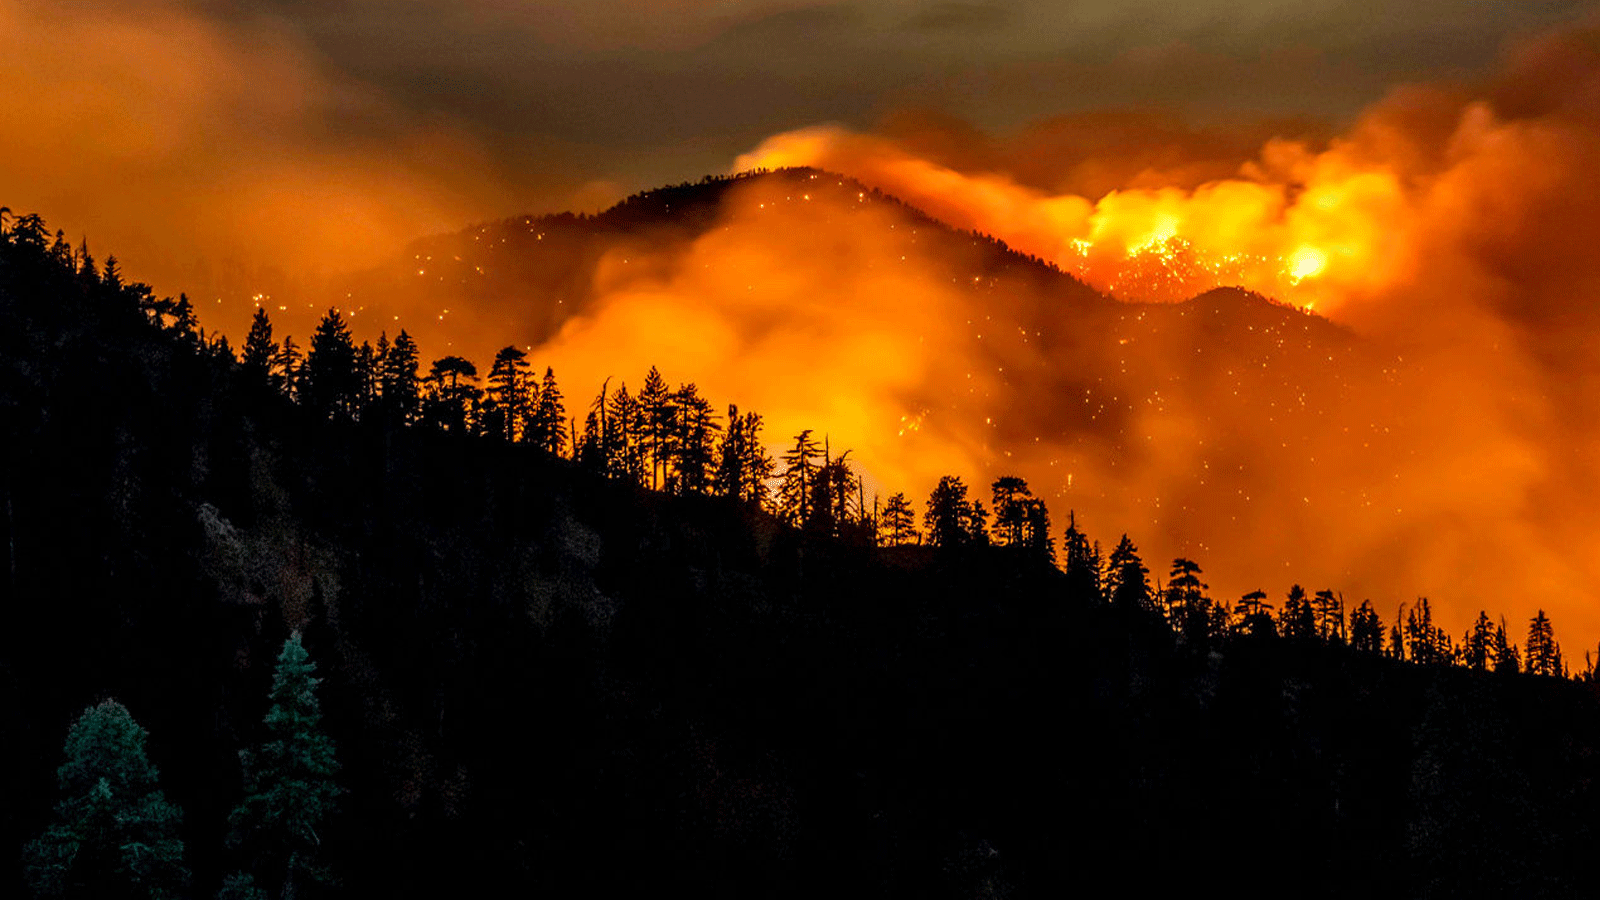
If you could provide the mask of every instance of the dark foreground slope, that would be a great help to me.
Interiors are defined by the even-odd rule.
[[[1109,889],[1284,896],[1582,896],[1590,889],[1600,711],[1590,690],[1572,683],[1415,667],[1317,644],[1242,640],[1205,655],[1175,644],[1165,624],[1070,593],[1059,575],[993,551],[952,557],[807,540],[765,518],[711,501],[671,500],[584,475],[525,449],[424,432],[315,422],[239,372],[228,353],[176,325],[144,293],[71,274],[40,243],[0,240],[0,422],[4,436],[1,596],[8,622],[0,648],[0,847],[18,848],[47,824],[66,726],[86,704],[114,695],[147,727],[168,795],[182,807],[195,896],[209,896],[239,861],[224,846],[227,812],[243,790],[236,752],[258,740],[273,655],[289,629],[301,627],[326,679],[321,693],[349,791],[325,846],[349,896],[468,896],[489,891],[574,896],[1056,896]],[[0,893],[23,892],[17,854],[5,851]]]

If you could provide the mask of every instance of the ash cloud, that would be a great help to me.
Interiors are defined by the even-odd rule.
[[[651,279],[601,283],[599,305],[543,349],[576,373],[596,359],[649,359],[768,413],[777,434],[825,426],[888,488],[923,494],[939,473],[956,472],[979,484],[1005,471],[1026,475],[1063,516],[1070,507],[1105,540],[1129,531],[1157,565],[1179,553],[1202,559],[1224,599],[1259,586],[1281,596],[1292,580],[1374,599],[1390,618],[1398,606],[1427,594],[1459,632],[1480,607],[1524,620],[1540,607],[1557,616],[1573,653],[1600,627],[1600,493],[1593,483],[1599,374],[1600,229],[1588,199],[1598,194],[1600,61],[1593,32],[1569,32],[1519,48],[1490,83],[1400,88],[1338,135],[1267,139],[1246,156],[1243,141],[1198,141],[1180,128],[1137,170],[1121,162],[1116,128],[1055,157],[1022,150],[1060,124],[1004,141],[949,125],[897,135],[814,129],[775,137],[739,165],[807,164],[849,173],[963,228],[979,229],[1103,283],[1163,217],[1200,257],[1242,245],[1266,261],[1217,274],[1204,267],[1180,273],[1193,294],[1228,278],[1322,312],[1352,330],[1351,344],[1287,333],[1277,352],[1250,343],[1230,351],[1206,304],[1125,307],[1161,325],[1109,324],[1019,284],[994,294],[960,287],[960,247],[909,238],[910,221],[866,221],[831,198],[804,202],[752,192],[717,231],[651,264]],[[1309,247],[1326,263],[1297,282],[1284,272]],[[1056,193],[1040,185],[1102,185],[1122,182],[1106,196]],[[1115,252],[1074,256],[1073,238],[1111,245]],[[1128,141],[1148,148],[1149,120],[1133,120]],[[1127,342],[1088,339],[1082,328],[1120,329]],[[1084,418],[1084,389],[1111,421]],[[1079,373],[1107,375],[1085,386]]]
[[[125,272],[171,294],[188,291],[211,327],[241,334],[257,290],[299,307],[324,298],[309,295],[325,276],[378,262],[419,233],[448,227],[551,190],[569,190],[500,169],[482,141],[460,122],[403,111],[369,86],[332,76],[296,32],[268,19],[220,19],[179,2],[40,4],[0,0],[0,174],[0,200],[15,211],[38,211],[76,243],[83,236],[99,261],[115,252]]]

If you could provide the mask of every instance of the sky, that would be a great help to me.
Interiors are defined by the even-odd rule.
[[[406,238],[501,216],[599,207],[637,190],[723,171],[769,135],[825,122],[859,130],[918,116],[941,116],[988,134],[1015,134],[1055,117],[1095,110],[1141,110],[1196,126],[1296,119],[1301,130],[1339,127],[1397,83],[1479,76],[1519,39],[1591,16],[1600,4],[1575,0],[1347,2],[1093,0],[1018,2],[583,0],[446,0],[47,2],[0,0],[0,130],[0,196],[12,208],[40,211],[66,231],[108,244],[158,289],[205,291],[242,273],[370,265]]]

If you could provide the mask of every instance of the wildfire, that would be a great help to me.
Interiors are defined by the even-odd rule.
[[[1173,302],[1216,287],[1239,286],[1303,308],[1333,309],[1348,297],[1392,282],[1411,239],[1407,226],[1434,198],[1407,189],[1405,171],[1388,161],[1368,159],[1344,142],[1318,152],[1304,143],[1274,141],[1234,177],[1188,187],[1122,187],[1095,198],[1071,194],[1050,195],[999,174],[959,172],[916,157],[887,140],[826,127],[774,136],[736,162],[737,169],[808,165],[845,171],[953,224],[994,234],[1020,250],[1046,259],[1097,288],[1130,299]],[[1471,114],[1461,127],[1482,127]]]
[[[1327,257],[1323,252],[1311,247],[1301,247],[1294,252],[1289,260],[1289,276],[1293,283],[1297,284],[1307,278],[1315,277],[1323,272],[1327,263]]]

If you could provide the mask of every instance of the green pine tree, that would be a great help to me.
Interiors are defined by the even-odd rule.
[[[268,884],[280,885],[279,897],[293,898],[297,885],[307,880],[326,882],[330,876],[318,861],[324,827],[341,792],[333,780],[338,770],[333,741],[320,730],[320,707],[314,692],[320,680],[297,631],[285,643],[277,663],[271,695],[272,704],[264,720],[270,739],[254,750],[240,753],[246,776],[246,795],[230,816],[230,844],[250,849],[255,871]]]
[[[178,832],[181,813],[158,788],[158,770],[146,758],[146,732],[119,702],[110,699],[87,709],[71,727],[65,745],[66,762],[56,771],[63,798],[56,806],[56,822],[23,851],[28,878],[36,896],[74,898],[127,897],[166,898],[183,892],[189,877]]]

